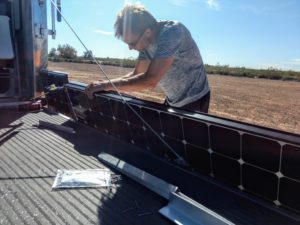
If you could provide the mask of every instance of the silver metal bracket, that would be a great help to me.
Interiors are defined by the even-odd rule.
[[[53,40],[54,38],[55,40],[56,35],[56,31],[54,30],[55,31],[51,30],[48,29],[48,35],[51,35]]]
[[[98,156],[99,160],[105,163],[129,177],[139,183],[166,199],[169,199],[172,192],[175,192],[178,188],[178,187],[168,183],[144,171],[140,170],[140,169],[129,164],[107,153],[102,152]]]
[[[235,225],[231,222],[215,212],[209,209],[203,205],[184,195],[184,193],[178,192],[171,193],[168,205],[159,210],[160,214],[161,214],[175,223],[179,225],[183,224],[196,225]]]
[[[39,24],[35,23],[34,26],[34,34],[36,38],[44,38],[45,36],[46,30],[48,29],[46,29],[44,24]]]

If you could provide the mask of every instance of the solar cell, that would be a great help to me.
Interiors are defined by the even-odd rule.
[[[289,177],[293,179],[298,179],[296,180],[300,181],[300,149],[299,145],[298,147],[291,145],[284,145],[283,147],[282,154],[281,173],[282,171],[283,175]]]
[[[269,139],[253,135],[248,134],[244,134],[242,137],[242,159],[246,162],[274,172],[278,172],[279,171],[279,167],[281,151],[281,147],[279,143],[279,142]]]
[[[220,180],[230,184],[236,187],[240,185],[240,165],[238,161],[234,159],[228,158],[230,157],[225,157],[215,153],[212,153],[212,172],[214,177]]]
[[[242,169],[242,185],[245,189],[246,190],[269,200],[273,201],[277,200],[278,188],[278,183],[279,179],[278,178],[275,174],[265,170],[260,169],[256,167],[251,166],[247,164],[243,164]]]
[[[240,135],[237,131],[213,125],[211,125],[210,128],[210,137],[211,149],[215,152],[217,152],[236,159],[239,159],[241,156],[240,151],[241,153],[240,144]]]
[[[292,180],[284,177],[280,179],[280,185],[279,198],[279,202],[285,206],[289,207],[289,208],[298,210],[299,212],[300,206],[300,191],[299,193],[300,187],[300,182],[295,180]]]

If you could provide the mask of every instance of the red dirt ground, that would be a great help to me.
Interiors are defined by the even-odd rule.
[[[216,75],[208,75],[209,82],[211,89],[211,98],[209,114],[240,121],[294,133],[300,134],[300,82],[284,81],[261,79],[245,78]],[[97,65],[73,63],[59,63],[49,62],[48,70],[54,70],[63,71],[69,73],[70,80],[75,80],[86,83],[101,79],[104,79],[104,75],[99,69]],[[164,94],[158,89],[148,89],[141,92],[132,92],[127,94],[140,98],[162,103],[164,100]],[[103,66],[103,68],[110,78],[115,78],[124,75],[133,70],[130,68],[126,68],[110,66]]]

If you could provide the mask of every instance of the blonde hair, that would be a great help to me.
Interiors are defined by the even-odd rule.
[[[138,2],[139,3],[131,4],[126,4],[124,8],[118,13],[115,24],[114,23],[115,32],[115,36],[118,38],[122,38],[124,34],[128,33],[129,32],[136,35],[140,35],[148,28],[152,28],[157,24],[157,20],[145,9],[143,5]]]

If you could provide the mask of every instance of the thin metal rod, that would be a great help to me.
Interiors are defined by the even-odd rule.
[[[52,26],[52,32],[51,30],[52,39],[55,39],[56,34],[55,19],[55,5],[51,4],[51,12]]]
[[[110,79],[107,74],[103,69],[99,62],[98,61],[94,56],[92,52],[86,46],[72,27],[68,22],[59,9],[53,0],[51,0],[52,3],[57,10],[57,11],[61,16],[73,33],[75,35],[86,51],[91,53],[90,56],[95,62],[101,71],[117,93],[120,97],[124,104],[126,104],[139,119],[156,135],[159,139],[177,158],[177,162],[180,164],[187,165],[187,164],[183,158],[158,134],[157,133],[137,112],[133,109],[120,92],[115,85]]]

